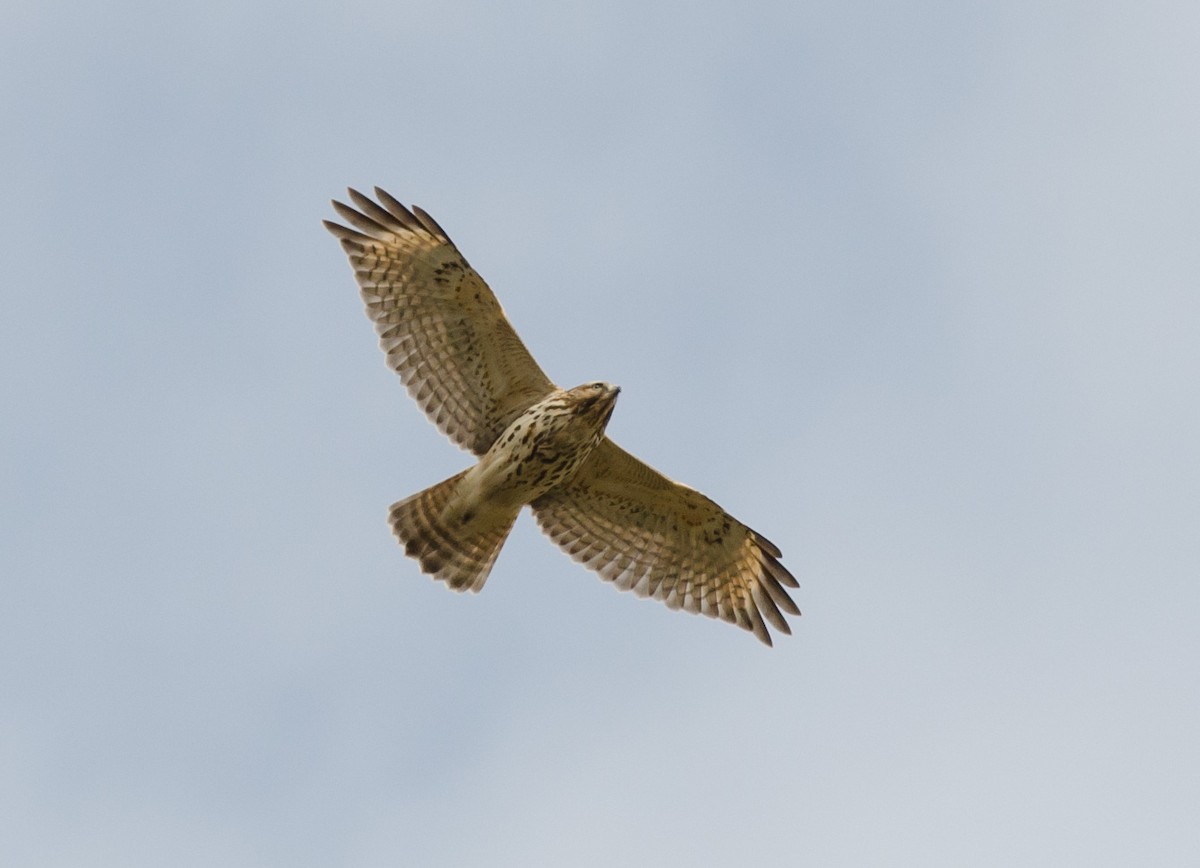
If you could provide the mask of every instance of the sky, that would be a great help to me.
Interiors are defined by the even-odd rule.
[[[733,865],[784,866],[1196,865],[1200,860],[1200,449],[1200,52],[1200,7],[1187,3],[469,2],[98,4],[16,1],[0,9],[0,282],[7,310],[0,323],[0,864],[45,866]],[[430,426],[385,365],[341,249],[320,225],[347,186],[382,188],[431,212],[492,287],[543,369],[565,386],[602,378],[623,387],[609,433],[651,465],[703,491],[782,547],[803,614],[771,650],[730,626],[619,593],[558,551],[523,514],[480,595],[459,597],[420,573],[387,532],[387,505],[463,469],[470,459]]]

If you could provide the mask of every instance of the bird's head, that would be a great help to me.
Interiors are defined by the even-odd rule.
[[[584,417],[598,424],[601,430],[606,426],[612,414],[620,388],[604,382],[592,382],[575,387],[567,393],[571,400],[576,414]]]

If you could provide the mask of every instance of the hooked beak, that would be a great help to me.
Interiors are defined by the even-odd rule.
[[[596,401],[601,409],[605,424],[611,416],[615,407],[616,400],[620,392],[620,387],[616,386],[610,386],[607,392]]]

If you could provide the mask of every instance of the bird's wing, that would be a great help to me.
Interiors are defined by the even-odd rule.
[[[542,530],[567,553],[622,589],[664,601],[668,606],[723,619],[753,632],[766,645],[772,644],[764,619],[784,634],[791,631],[782,613],[801,614],[784,587],[798,588],[798,583],[779,562],[780,549],[738,521],[702,493],[669,479],[605,438],[581,467],[572,482],[535,500],[531,505]]]
[[[409,392],[439,429],[460,446],[481,456],[513,418],[555,388],[515,333],[491,289],[467,262],[438,224],[418,207],[411,210],[377,187],[378,203],[351,188],[348,195],[358,210],[335,200],[334,209],[353,229],[325,220],[325,226],[339,239],[353,267],[369,316],[374,322],[390,366],[399,374]]]

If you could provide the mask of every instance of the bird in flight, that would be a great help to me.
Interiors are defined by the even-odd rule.
[[[443,229],[419,207],[408,208],[377,187],[376,201],[350,188],[352,207],[335,200],[334,209],[349,226],[323,221],[345,250],[389,364],[433,423],[456,444],[478,456],[479,462],[448,479],[390,506],[389,519],[394,535],[425,572],[457,591],[480,591],[521,509],[529,504],[541,529],[566,553],[621,589],[662,600],[667,606],[732,622],[771,646],[767,623],[785,635],[791,632],[783,613],[801,614],[785,588],[798,588],[795,578],[779,563],[780,549],[699,492],[656,471],[604,435],[620,388],[596,381],[564,390],[546,376],[511,326],[493,292],[460,253]]]

